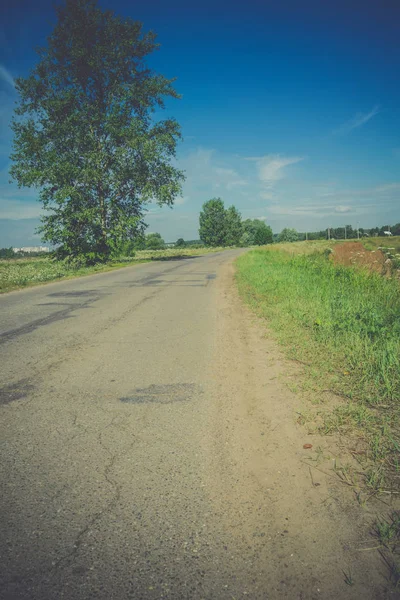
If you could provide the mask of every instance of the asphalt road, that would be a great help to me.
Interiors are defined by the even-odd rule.
[[[217,563],[225,558],[224,540],[216,538],[204,473],[207,466],[202,447],[210,420],[204,416],[210,396],[209,373],[215,346],[215,282],[220,267],[239,253],[234,251],[176,261],[155,262],[100,275],[57,283],[1,296],[0,374],[1,446],[1,523],[0,556],[3,598],[139,598],[220,596],[227,582]]]
[[[0,454],[0,598],[7,600],[218,599],[261,598],[284,599],[391,598],[396,593],[387,581],[387,569],[368,548],[372,517],[355,507],[353,491],[337,484],[330,465],[320,465],[333,456],[325,441],[296,423],[301,406],[284,382],[298,380],[298,366],[283,359],[273,341],[263,335],[262,328],[247,314],[235,292],[232,261],[241,251],[237,250],[182,260],[155,262],[88,277],[46,285],[0,296]],[[318,452],[302,449],[310,440]],[[351,586],[345,575],[351,572]]]

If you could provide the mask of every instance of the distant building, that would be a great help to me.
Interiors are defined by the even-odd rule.
[[[14,253],[24,252],[25,253],[38,253],[42,252],[46,253],[50,252],[50,248],[45,246],[34,246],[30,247],[27,247],[13,248]]]

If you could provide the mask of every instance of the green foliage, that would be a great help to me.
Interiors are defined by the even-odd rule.
[[[113,254],[113,258],[126,257],[134,257],[136,248],[135,243],[133,240],[125,240],[121,245]]]
[[[393,511],[388,520],[380,520],[376,522],[376,533],[379,540],[384,546],[388,546],[394,549],[399,545],[400,539],[400,512],[396,511]]]
[[[310,379],[319,392],[329,390],[348,399],[329,413],[323,413],[326,431],[344,431],[359,428],[369,444],[369,458],[382,466],[378,474],[375,470],[368,485],[378,486],[397,463],[400,446],[400,412],[398,400],[400,396],[400,305],[399,282],[394,279],[383,278],[377,274],[337,265],[321,253],[297,255],[272,248],[268,250],[254,250],[238,258],[238,280],[241,291],[261,315],[266,318],[288,354],[306,364]]]
[[[18,259],[11,261],[0,261],[0,292],[6,292],[10,290],[52,281],[63,278],[67,278],[90,274],[110,269],[120,265],[120,261],[106,264],[99,264],[92,266],[82,265],[79,259],[64,261],[54,260],[48,257],[42,258],[28,258]]]
[[[213,198],[203,204],[202,210],[200,213],[199,221],[200,225],[199,230],[199,234],[202,242],[207,246],[225,246],[227,235],[226,212],[224,207],[224,203],[221,198]]]
[[[3,259],[8,259],[15,258],[15,254],[12,247],[8,248],[0,248],[0,258]]]
[[[242,246],[263,245],[269,244],[273,242],[273,235],[271,227],[267,226],[265,222],[258,219],[247,219],[242,223],[242,227],[243,233],[240,242]]]
[[[146,235],[145,240],[145,249],[152,250],[161,250],[165,248],[165,243],[163,239],[159,233],[150,233]]]
[[[242,246],[263,245],[272,243],[273,239],[272,229],[263,221],[256,219],[248,219],[242,222],[240,212],[233,206],[225,209],[223,201],[219,198],[214,198],[205,203],[200,214],[200,229],[199,231],[201,239],[207,246]]]
[[[240,244],[241,237],[243,232],[242,225],[241,216],[238,210],[234,206],[230,206],[225,212],[225,227],[226,233],[225,240],[225,244],[229,246],[236,246]]]
[[[298,232],[294,229],[288,228],[284,228],[279,235],[279,242],[294,242],[298,241]]]
[[[187,245],[184,239],[183,238],[179,238],[176,242],[175,245],[176,248],[185,248]]]
[[[57,246],[58,257],[83,257],[89,262],[104,260],[143,230],[144,205],[153,200],[160,204],[172,205],[176,196],[181,193],[183,174],[171,164],[181,129],[175,120],[155,121],[151,115],[164,106],[164,97],[178,98],[171,81],[146,68],[145,58],[159,47],[154,33],[143,33],[141,24],[97,7],[95,0],[66,0],[66,5],[57,8],[58,23],[48,39],[48,47],[38,50],[40,61],[28,77],[16,79],[16,86],[20,99],[13,121],[14,141],[13,164],[10,173],[20,186],[38,187],[40,199],[46,212],[40,229],[43,239]]]

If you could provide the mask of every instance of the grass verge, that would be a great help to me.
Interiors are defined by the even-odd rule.
[[[54,260],[49,257],[0,260],[0,293],[6,292],[58,280],[75,278],[121,268],[155,260],[170,260],[198,256],[212,252],[224,251],[228,248],[219,248],[173,249],[138,251],[134,257],[125,257],[93,266],[76,268],[63,261]]]
[[[321,410],[318,430],[326,434],[336,432],[355,436],[365,446],[364,483],[374,492],[392,489],[399,484],[400,464],[399,402],[400,392],[400,290],[398,281],[384,278],[375,273],[334,264],[324,246],[309,254],[302,252],[295,243],[282,248],[274,247],[251,251],[237,259],[237,280],[240,293],[257,313],[265,318],[289,357],[303,363],[305,372],[304,388],[311,392],[314,402],[323,402],[324,392],[332,392],[344,399],[330,410]]]

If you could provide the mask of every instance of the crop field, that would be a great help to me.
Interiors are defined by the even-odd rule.
[[[57,280],[83,276],[133,265],[154,260],[171,260],[225,250],[227,248],[188,248],[180,249],[172,248],[164,250],[149,250],[137,251],[134,257],[122,257],[105,263],[87,267],[74,267],[66,262],[53,260],[49,257],[12,259],[0,260],[0,293],[2,293],[21,288]]]
[[[325,243],[312,243],[300,242],[251,251],[237,259],[237,278],[240,292],[257,314],[264,318],[289,357],[304,365],[304,387],[316,403],[324,404],[325,392],[333,393],[342,400],[329,410],[324,405],[318,427],[319,431],[328,434],[334,431],[354,436],[365,445],[365,484],[374,491],[400,484],[400,285],[396,277],[382,277],[378,268],[371,269],[368,261],[378,253],[370,251],[366,265],[363,258],[358,261],[365,248],[356,242],[337,242],[328,247]]]

